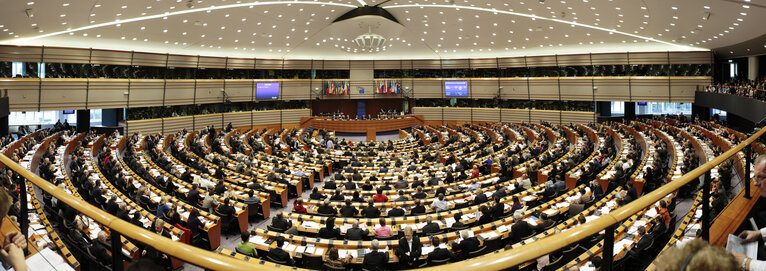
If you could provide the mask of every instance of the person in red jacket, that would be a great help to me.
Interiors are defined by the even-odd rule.
[[[475,165],[474,164],[473,169],[471,173],[471,177],[470,177],[471,179],[478,178],[480,174],[478,166]]]
[[[383,190],[380,188],[379,188],[375,191],[377,191],[377,194],[373,196],[373,201],[377,203],[380,203],[388,201],[388,197],[383,194]]]
[[[300,198],[299,198],[294,201],[294,205],[293,212],[296,213],[305,214],[307,213],[307,209],[303,206],[303,200]]]

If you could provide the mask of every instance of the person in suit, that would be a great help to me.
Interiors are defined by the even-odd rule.
[[[202,208],[210,213],[213,213],[213,211],[218,205],[218,201],[217,201],[206,191],[205,191],[200,195],[203,197],[202,204]]]
[[[217,212],[223,217],[232,216],[234,216],[235,210],[235,208],[230,204],[230,200],[229,198],[225,198],[223,204],[221,205],[217,208]]]
[[[438,232],[441,231],[441,230],[438,224],[432,221],[432,216],[427,216],[426,219],[426,224],[422,229],[423,234],[430,235]]]
[[[361,210],[361,214],[367,218],[378,218],[380,215],[380,211],[378,208],[374,206],[375,202],[373,200],[369,200],[368,202],[368,206]]]
[[[356,216],[358,212],[357,208],[353,207],[350,199],[346,199],[345,202],[345,206],[341,207],[340,209],[340,213],[342,217],[352,217]]]
[[[335,217],[331,217],[326,220],[326,224],[325,227],[319,230],[316,236],[317,238],[334,239],[340,239],[341,235],[340,234],[340,230],[335,228]]]
[[[399,239],[399,245],[396,249],[395,252],[401,263],[405,267],[412,267],[417,266],[416,263],[420,257],[422,252],[422,246],[418,238],[415,239],[413,229],[408,225],[404,230],[404,237]]]
[[[363,229],[359,228],[359,221],[355,220],[352,227],[346,231],[345,238],[346,240],[350,240],[359,241],[364,239],[364,237],[369,235],[369,230],[365,228],[366,229]]]
[[[293,258],[293,251],[289,252],[289,253],[283,250],[282,247],[284,244],[285,240],[283,236],[277,236],[275,239],[276,247],[270,248],[266,258],[268,258],[275,261],[284,262],[291,266],[295,265],[295,262]]]
[[[317,209],[317,213],[323,215],[329,216],[333,216],[338,212],[335,208],[330,205],[330,199],[328,198],[324,200],[322,205],[320,205]]]
[[[433,261],[435,261],[449,259],[453,258],[455,255],[448,249],[439,247],[440,243],[441,245],[440,238],[437,236],[433,236],[431,239],[431,243],[434,248],[432,252],[428,254],[427,259],[430,265]]]
[[[398,193],[399,196],[397,197],[395,201],[397,202],[402,201],[408,201],[409,199],[410,198],[406,196],[403,190],[399,190]]]
[[[415,207],[414,207],[410,210],[410,214],[412,215],[421,214],[425,214],[426,210],[424,205],[423,207],[423,204],[421,200],[416,200],[415,203]]]
[[[332,201],[343,201],[345,198],[343,194],[342,193],[341,189],[337,189],[336,188],[335,193],[330,199]]]
[[[347,190],[354,190],[356,189],[356,185],[352,179],[348,177],[346,183],[344,183],[344,188]]]
[[[459,243],[456,243],[452,246],[453,252],[457,253],[458,259],[463,260],[468,258],[470,252],[477,251],[480,246],[480,241],[475,237],[470,237],[469,230],[463,230],[459,233],[462,239]]]
[[[555,223],[553,220],[549,219],[547,214],[545,213],[541,213],[539,218],[536,222],[536,225],[532,226],[530,224],[530,228],[534,230],[539,231],[544,230],[551,226]]]
[[[465,224],[460,220],[462,220],[462,216],[459,212],[455,214],[454,217],[455,222],[452,224],[451,229],[453,230],[463,228],[465,227]]]
[[[628,251],[628,255],[633,256],[631,257],[637,258],[641,256],[640,253],[651,245],[653,240],[655,239],[653,234],[647,234],[645,226],[639,226],[637,230],[637,234],[640,238],[636,245]]]
[[[318,187],[314,187],[310,195],[309,196],[310,199],[315,200],[322,200],[326,198],[326,195],[321,194],[318,190]]]
[[[521,241],[525,237],[529,236],[532,232],[529,223],[523,220],[522,213],[518,211],[514,214],[514,222],[511,228],[511,243],[517,243]]]
[[[416,188],[417,193],[413,194],[413,198],[416,199],[425,199],[429,196],[423,191],[423,187],[420,186]]]
[[[364,269],[373,271],[381,270],[385,270],[384,266],[389,260],[389,254],[386,252],[382,252],[378,251],[379,247],[379,243],[378,240],[372,240],[370,246],[371,252],[364,255],[364,259],[362,265]]]
[[[112,194],[107,202],[105,210],[109,213],[113,215],[116,215],[119,210],[119,206],[117,202],[117,196],[116,194]]]
[[[296,234],[297,232],[297,227],[294,227],[290,221],[284,218],[284,216],[282,211],[278,211],[276,215],[272,220],[271,225],[271,227],[282,230],[284,230],[285,233],[290,234]]]
[[[475,205],[483,203],[488,201],[488,199],[486,195],[483,190],[484,189],[479,189],[477,192],[477,193],[473,200],[472,205]]]
[[[388,210],[387,214],[389,217],[404,216],[405,212],[402,208],[398,206],[394,206],[394,207]]]
[[[493,218],[494,219],[498,219],[503,216],[505,212],[504,209],[504,203],[500,202],[500,198],[499,197],[494,199],[494,205],[490,208],[490,212]]]
[[[172,266],[170,259],[168,255],[152,247],[147,246],[142,253],[142,256],[152,259],[159,265],[163,266],[165,270],[171,270]],[[163,226],[166,222],[159,218],[155,218],[152,224],[152,229],[156,234],[170,239],[171,238],[170,234]]]
[[[575,216],[584,210],[585,206],[582,202],[581,198],[579,197],[575,197],[569,207],[568,214],[570,218]]]

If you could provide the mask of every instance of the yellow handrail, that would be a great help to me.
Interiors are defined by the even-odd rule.
[[[735,147],[677,179],[635,200],[630,203],[592,221],[561,233],[556,234],[555,238],[551,237],[541,240],[507,251],[492,253],[482,257],[478,257],[455,263],[426,268],[423,270],[464,270],[468,268],[480,268],[484,270],[501,270],[513,267],[540,257],[599,232],[609,226],[627,219],[637,212],[657,202],[666,195],[675,191],[729,158],[766,133],[765,127]]]
[[[766,127],[730,150],[684,175],[678,179],[663,186],[618,209],[585,224],[555,235],[555,238],[547,238],[507,251],[495,253],[450,264],[427,268],[424,270],[456,270],[468,268],[480,268],[484,270],[503,270],[530,261],[597,233],[609,226],[615,224],[628,218],[637,212],[653,204],[668,194],[673,192],[729,158],[766,133]],[[0,154],[0,162],[4,164],[62,202],[111,229],[135,241],[146,244],[181,260],[207,269],[218,270],[236,270],[253,268],[253,264],[230,257],[194,247],[180,242],[167,242],[167,238],[160,238],[155,234],[117,218],[94,206],[63,191],[36,175],[23,168],[4,155]],[[266,263],[257,267],[266,270],[285,270],[270,263]]]
[[[112,230],[120,233],[125,237],[147,245],[181,260],[207,269],[218,270],[248,270],[254,267],[253,263],[249,263],[235,258],[219,254],[179,242],[172,242],[166,238],[122,220],[86,202],[71,195],[22,167],[3,154],[0,154],[0,162],[24,177],[38,187],[72,208]],[[266,263],[258,266],[259,270],[285,270],[272,263]]]

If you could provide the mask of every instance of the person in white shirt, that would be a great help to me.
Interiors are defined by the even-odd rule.
[[[444,196],[443,194],[439,194],[437,198],[432,203],[430,207],[436,211],[437,212],[439,212],[449,210],[450,206],[448,202],[446,201]]]
[[[760,189],[760,198],[766,198],[766,155],[761,155],[753,161],[754,169],[754,176],[753,180],[755,185]],[[766,261],[747,258],[744,254],[740,253],[732,252],[732,254],[736,259],[742,270],[753,271],[766,271]],[[743,239],[742,243],[746,243],[756,241],[762,241],[766,240],[766,227],[759,230],[744,231],[738,235]]]

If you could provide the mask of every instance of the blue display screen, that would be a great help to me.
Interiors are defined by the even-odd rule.
[[[279,98],[280,87],[280,83],[276,82],[263,82],[259,83],[256,83],[256,100],[275,100]]]
[[[467,97],[468,95],[468,82],[466,81],[445,81],[444,84],[445,97]]]

